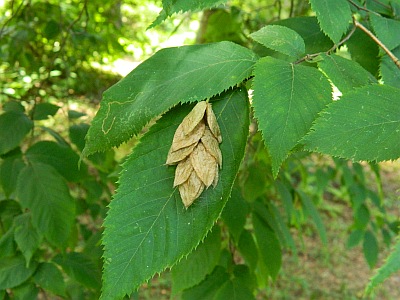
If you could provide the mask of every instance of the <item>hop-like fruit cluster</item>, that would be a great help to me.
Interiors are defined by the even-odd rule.
[[[168,154],[166,164],[171,165],[177,164],[174,182],[174,187],[178,186],[182,201],[186,208],[187,208],[199,197],[203,190],[211,185],[216,186],[218,182],[219,170],[222,166],[222,154],[218,144],[222,142],[222,138],[215,114],[212,109],[212,105],[205,101],[200,101],[183,120],[175,132],[171,147]]]

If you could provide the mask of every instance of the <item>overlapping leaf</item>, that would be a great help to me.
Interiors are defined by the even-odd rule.
[[[323,59],[318,64],[319,67],[342,93],[345,93],[354,89],[355,88],[369,84],[377,83],[376,79],[370,73],[360,66],[357,62],[350,60],[344,58],[337,55],[322,55]]]
[[[269,57],[258,60],[255,68],[254,89],[253,105],[255,110],[255,115],[272,158],[272,165],[274,176],[276,176],[280,166],[284,159],[288,156],[289,152],[309,130],[318,113],[324,108],[331,98],[331,88],[329,83],[322,73],[314,68],[291,64],[286,62]]]
[[[347,0],[309,0],[310,3],[313,10],[316,14],[321,27],[324,32],[331,38],[333,42],[337,43],[346,31],[348,27],[351,20],[351,10],[349,4]]]
[[[178,103],[198,101],[214,96],[235,85],[251,75],[252,68],[257,58],[253,52],[239,45],[229,42],[221,42],[213,44],[186,46],[175,48],[169,48],[161,50],[140,65],[123,79],[104,93],[100,109],[93,121],[88,133],[84,155],[89,155],[97,151],[104,151],[127,140],[133,135],[139,133],[143,126],[153,118],[159,115]]]
[[[400,21],[386,18],[380,16],[375,14],[370,14],[371,22],[374,30],[377,36],[382,43],[390,50],[395,48],[400,45]]]
[[[400,94],[400,90],[393,87],[380,85],[373,85],[360,88],[342,97],[342,99],[333,103],[323,112],[321,116],[314,125],[310,134],[303,139],[307,149],[348,159],[356,160],[379,161],[397,159],[400,157],[400,108],[398,95]]]
[[[270,25],[264,27],[250,35],[251,38],[269,48],[287,55],[289,56],[298,57],[305,53],[305,45],[304,41],[300,35],[295,31],[289,28],[283,26],[277,25]]]
[[[223,138],[221,149],[224,159],[219,182],[215,188],[210,187],[186,210],[182,203],[177,189],[173,188],[174,174],[174,167],[166,166],[165,162],[175,130],[191,109],[190,105],[183,105],[175,108],[162,117],[142,139],[124,165],[117,194],[110,204],[110,209],[104,224],[105,228],[103,239],[105,264],[103,278],[103,299],[119,299],[125,294],[129,294],[143,282],[155,274],[172,265],[198,245],[213,225],[220,214],[230,194],[234,180],[244,153],[249,124],[247,94],[246,90],[234,90],[217,97],[213,103],[213,108],[218,120]]]

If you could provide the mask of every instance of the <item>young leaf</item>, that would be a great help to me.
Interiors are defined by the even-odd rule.
[[[41,241],[41,237],[35,228],[31,224],[31,213],[26,213],[16,217],[14,220],[14,234],[15,240],[19,248],[23,254],[26,260],[27,267],[29,267],[32,256],[39,246]]]
[[[333,1],[329,0],[309,0],[313,11],[315,12],[318,20],[320,24],[322,30],[331,38],[334,43],[338,43],[340,39],[347,29],[351,20],[351,10],[348,1],[344,0],[337,0]]]
[[[275,280],[281,267],[282,263],[282,252],[280,244],[274,232],[257,214],[253,214],[253,222],[254,230],[260,255],[264,264],[267,269],[269,276]]]
[[[100,108],[94,119],[86,137],[87,141],[83,154],[87,156],[97,151],[103,151],[120,144],[139,132],[151,119],[163,113],[178,103],[199,101],[216,95],[239,83],[251,75],[252,69],[257,57],[252,51],[231,42],[221,42],[219,43],[187,46],[163,49],[141,64],[123,79],[104,93]]]
[[[35,271],[38,263],[32,263],[28,269],[25,265],[25,259],[21,256],[16,256],[14,257],[7,257],[0,259],[0,290],[2,290],[15,287],[21,284],[27,280]]]
[[[173,294],[189,288],[199,283],[209,274],[210,274],[218,263],[221,250],[221,238],[220,229],[218,226],[214,226],[212,230],[200,245],[191,253],[187,257],[183,259],[172,268],[172,278],[173,282],[172,289]]]
[[[270,49],[277,51],[292,57],[298,57],[305,53],[305,44],[303,38],[295,31],[289,28],[283,26],[277,25],[269,25],[262,28],[256,32],[249,35],[254,40]]]
[[[344,58],[337,55],[328,55],[322,54],[323,59],[318,64],[319,67],[333,83],[342,93],[346,93],[354,89],[368,84],[377,83],[377,81],[370,73],[360,66],[357,62],[350,60]]]
[[[313,122],[316,118],[318,114],[329,102],[331,98],[331,88],[329,83],[325,77],[315,68],[291,64],[271,57],[266,57],[258,61],[255,68],[254,89],[253,105],[258,123],[270,152],[272,159],[272,167],[274,176],[276,177],[280,166],[283,161],[288,155],[290,151],[309,130]]]
[[[381,283],[385,280],[392,274],[399,271],[400,269],[400,239],[397,239],[397,241],[392,252],[390,254],[383,266],[378,269],[376,274],[371,278],[369,283],[367,287],[366,288],[365,294],[369,294]]]
[[[32,214],[32,223],[47,239],[51,244],[62,247],[66,246],[75,216],[75,204],[73,199],[69,193],[69,189],[63,178],[55,169],[48,165],[40,163],[31,163],[22,170],[18,178],[17,189],[17,195],[23,207],[29,209]]]
[[[40,264],[37,270],[34,275],[34,282],[38,285],[43,289],[50,291],[56,295],[65,297],[66,293],[65,292],[65,285],[62,273],[60,271],[54,264],[45,262]]]
[[[81,253],[75,252],[71,252],[63,255],[58,255],[54,257],[53,261],[62,267],[65,272],[72,278],[86,287],[93,289],[97,291],[101,288],[101,273],[99,267],[87,256]]]
[[[363,87],[343,96],[340,100],[333,103],[322,113],[320,118],[314,124],[311,131],[303,140],[307,149],[309,150],[354,160],[380,161],[394,159],[398,159],[400,155],[400,108],[398,97],[400,90],[389,86],[372,85]]]
[[[365,233],[363,245],[363,249],[364,255],[370,268],[372,268],[375,266],[378,259],[378,254],[379,250],[378,246],[378,242],[374,234],[370,231],[366,231]]]
[[[22,140],[25,136],[33,127],[33,123],[24,113],[16,111],[9,111],[0,115],[0,128],[3,128],[0,131],[0,155],[4,154],[17,147]],[[2,130],[6,128],[8,130]]]
[[[147,133],[124,164],[119,187],[114,199],[110,204],[110,208],[104,224],[105,228],[103,239],[105,263],[103,277],[103,299],[120,298],[136,289],[140,284],[158,272],[173,265],[197,246],[217,220],[228,198],[241,161],[243,157],[248,131],[249,120],[248,113],[247,90],[235,89],[215,98],[213,104],[213,108],[218,120],[224,140],[221,145],[224,161],[223,167],[220,172],[220,180],[216,187],[205,190],[195,203],[186,210],[182,203],[177,189],[173,188],[174,174],[174,167],[165,166],[165,162],[175,130],[191,109],[189,105],[178,106],[163,116]]]

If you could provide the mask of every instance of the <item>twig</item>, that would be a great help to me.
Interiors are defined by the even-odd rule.
[[[351,36],[352,36],[355,31],[357,27],[358,26],[354,26],[350,32],[337,44],[336,44],[330,49],[326,52],[327,54],[330,53],[335,50],[343,44],[348,40],[349,40]]]
[[[356,27],[361,29],[363,31],[376,43],[381,47],[395,64],[400,70],[400,61],[384,44],[369,30],[356,20],[355,20],[353,16],[353,22]]]
[[[371,13],[375,13],[373,14],[380,15],[374,11],[372,11],[365,7],[359,5],[352,0],[347,0],[348,2],[354,6],[359,10],[361,10]]]

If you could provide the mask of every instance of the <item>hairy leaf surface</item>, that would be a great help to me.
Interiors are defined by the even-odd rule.
[[[105,263],[103,278],[103,299],[117,299],[131,292],[156,273],[174,265],[177,261],[196,247],[205,236],[219,216],[230,194],[232,186],[244,153],[249,123],[247,96],[246,90],[232,90],[214,99],[213,108],[218,120],[223,138],[221,149],[224,159],[217,187],[205,190],[188,209],[184,208],[177,189],[173,185],[175,168],[164,164],[176,129],[193,106],[186,104],[175,108],[163,116],[142,139],[124,165],[118,190],[111,204],[105,223],[105,230],[103,238]]]
[[[269,149],[272,159],[272,167],[274,176],[276,176],[280,166],[284,159],[288,156],[289,152],[311,128],[312,123],[316,118],[318,114],[329,102],[331,98],[331,88],[329,83],[323,74],[314,68],[292,64],[269,57],[258,60],[255,68],[254,89],[253,105],[255,110],[255,115],[264,138],[265,142]]]
[[[347,29],[351,20],[351,10],[349,4],[347,0],[309,0],[312,8],[316,15],[322,29],[332,40],[332,41],[336,43],[340,41],[340,39]]]
[[[342,99],[333,103],[322,113],[320,118],[316,121],[310,133],[303,140],[307,149],[309,150],[358,161],[362,160],[371,161],[397,160],[400,156],[400,108],[398,95],[400,94],[400,90],[393,87],[380,85],[372,85],[360,88],[342,97]]]
[[[94,119],[86,137],[87,141],[84,152],[86,156],[97,151],[103,151],[120,144],[139,132],[151,119],[163,113],[178,103],[199,101],[216,95],[239,83],[251,75],[252,68],[257,58],[253,52],[239,45],[229,42],[222,42],[211,44],[197,45],[163,49],[141,64],[123,79],[105,92],[98,113]]]

